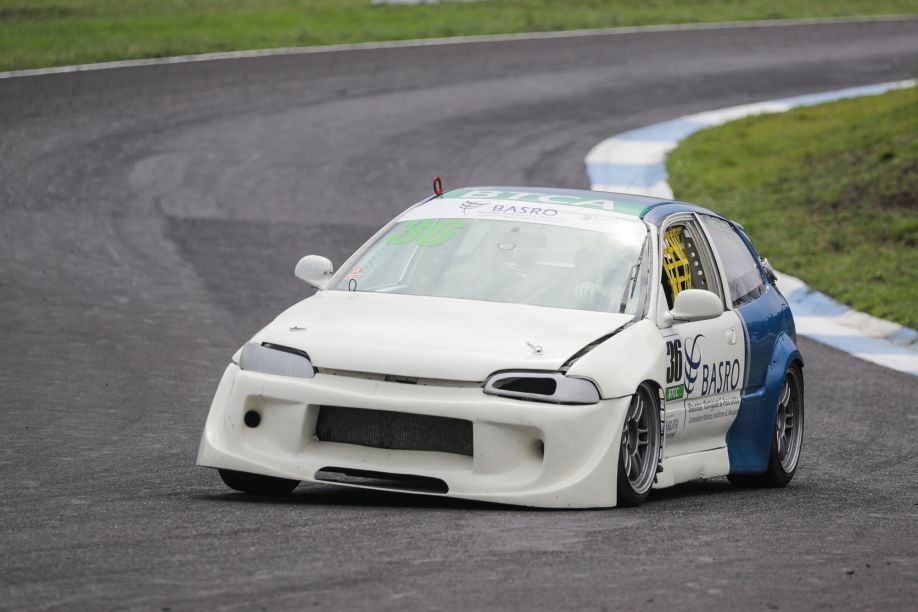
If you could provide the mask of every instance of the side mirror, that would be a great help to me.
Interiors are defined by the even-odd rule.
[[[674,321],[696,321],[716,318],[725,311],[721,299],[714,293],[706,290],[692,289],[687,289],[680,292],[675,299],[674,306],[667,314],[667,318]]]
[[[764,268],[769,279],[772,284],[777,284],[777,276],[773,267],[767,258],[761,258],[761,262],[763,267]]]
[[[308,255],[299,260],[295,269],[295,276],[317,289],[321,289],[332,275],[334,271],[333,263],[328,259],[324,257],[316,255]]]

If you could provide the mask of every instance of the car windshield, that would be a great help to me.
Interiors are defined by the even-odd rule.
[[[536,219],[513,214],[499,216],[508,218],[483,218],[428,216],[444,209],[426,211],[422,205],[410,211],[351,259],[329,283],[328,288],[345,291],[378,292],[534,305],[539,306],[635,314],[642,290],[639,266],[647,233],[646,227],[638,218],[598,211],[563,211],[552,219]]]

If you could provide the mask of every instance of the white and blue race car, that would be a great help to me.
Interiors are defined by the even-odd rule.
[[[240,349],[226,369],[209,412],[197,459],[199,465],[217,468],[227,486],[248,493],[281,494],[307,481],[543,507],[603,507],[640,504],[652,490],[698,479],[722,477],[747,485],[785,486],[795,474],[801,450],[804,420],[803,360],[797,346],[793,317],[766,261],[760,259],[742,228],[709,210],[676,201],[606,192],[514,187],[474,187],[442,192],[409,208],[374,235],[336,272],[325,257],[306,256],[296,266],[296,275],[319,291],[281,314]]]

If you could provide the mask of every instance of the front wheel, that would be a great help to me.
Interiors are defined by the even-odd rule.
[[[218,469],[219,474],[224,483],[234,490],[246,493],[260,495],[282,495],[290,493],[299,483],[299,481],[230,470]]]
[[[802,372],[798,366],[793,366],[787,371],[779,396],[773,433],[769,462],[766,472],[759,474],[738,474],[727,476],[731,483],[742,486],[784,487],[790,482],[796,471],[802,447],[804,423],[804,389]]]
[[[657,394],[648,385],[641,385],[633,397],[628,410],[622,432],[618,466],[617,491],[618,506],[637,506],[647,498],[655,479],[660,457],[661,445],[660,410]]]

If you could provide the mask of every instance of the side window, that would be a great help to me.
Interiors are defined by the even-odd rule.
[[[674,301],[679,292],[686,289],[699,289],[711,291],[722,298],[714,262],[704,238],[694,222],[687,221],[674,223],[663,232],[662,262],[663,266],[662,280],[663,288],[669,308],[673,307]]]
[[[720,219],[704,216],[704,223],[709,232],[711,240],[719,255],[723,265],[734,307],[738,307],[754,300],[763,294],[766,289],[760,270],[752,254],[744,241],[729,224]]]

